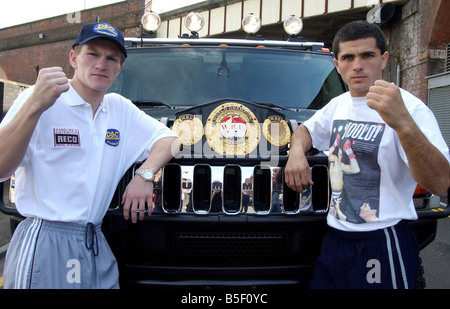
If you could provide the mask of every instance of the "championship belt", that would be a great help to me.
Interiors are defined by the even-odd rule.
[[[232,102],[219,105],[208,117],[205,127],[205,134],[207,142],[213,151],[221,155],[247,155],[255,150],[259,143],[260,139],[260,129],[258,120],[250,109],[241,104]]]
[[[179,137],[182,144],[185,145],[190,146],[195,144],[201,140],[203,135],[203,125],[201,120],[192,114],[184,114],[177,118],[175,121],[172,129]]]
[[[279,147],[285,146],[290,140],[291,135],[290,133],[290,129],[287,123],[282,116],[275,115],[271,115],[264,121],[263,126],[263,133],[268,142],[273,145]]]
[[[178,113],[172,129],[176,132],[184,146],[192,146],[184,150],[193,153],[203,152],[208,150],[221,156],[246,156],[253,153],[262,156],[269,154],[276,154],[286,150],[291,136],[291,132],[284,115],[271,108],[253,103],[239,100],[220,100],[184,110]],[[264,120],[261,124],[260,120]]]

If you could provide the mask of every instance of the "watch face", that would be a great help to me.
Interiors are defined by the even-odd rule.
[[[144,176],[145,179],[149,180],[153,177],[153,173],[150,171],[145,171]]]
[[[141,169],[137,169],[135,173],[138,174],[143,177],[145,181],[153,181],[154,179],[154,172],[151,170]]]

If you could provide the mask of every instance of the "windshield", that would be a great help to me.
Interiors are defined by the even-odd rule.
[[[130,50],[123,69],[114,84],[108,91],[119,93],[133,101],[156,101],[163,102],[171,106],[193,106],[225,98],[240,99],[260,103],[268,103],[285,108],[309,109],[319,109],[345,90],[340,78],[336,71],[331,57],[309,52],[263,48],[221,47],[206,47],[184,46],[180,47],[139,48]]]

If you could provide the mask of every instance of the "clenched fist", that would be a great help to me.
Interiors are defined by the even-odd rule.
[[[39,71],[35,87],[31,96],[32,101],[36,108],[42,112],[46,110],[52,106],[62,93],[69,90],[69,86],[68,79],[66,75],[61,67],[52,67],[48,68],[45,68]]]
[[[407,127],[410,123],[412,119],[404,104],[399,87],[391,83],[381,80],[375,82],[374,86],[370,87],[367,97],[367,105],[376,111],[387,124],[395,130],[401,129]]]

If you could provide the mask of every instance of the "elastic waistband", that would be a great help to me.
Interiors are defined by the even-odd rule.
[[[80,235],[85,236],[86,232],[88,225],[90,229],[95,229],[95,232],[101,232],[101,223],[96,225],[92,224],[93,223],[82,224],[70,222],[51,221],[39,218],[29,217],[25,219],[25,224],[37,224],[37,223],[41,224],[41,228],[58,233],[63,233],[73,235]]]
[[[385,230],[391,228],[391,227],[385,227],[387,228],[372,231],[358,232],[341,231],[334,228],[331,228],[330,233],[331,233],[337,237],[344,239],[350,239],[354,240],[363,239],[368,239],[372,238],[385,237]],[[407,220],[401,220],[400,222],[393,226],[392,227],[394,228],[399,231],[400,230],[407,228],[409,228],[409,224]]]

